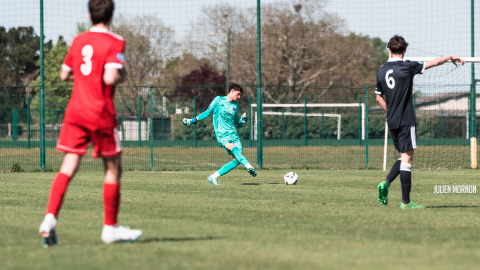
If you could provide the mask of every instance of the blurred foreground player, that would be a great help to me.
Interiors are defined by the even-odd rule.
[[[120,241],[132,242],[139,238],[143,232],[139,230],[132,230],[126,227],[118,226],[117,217],[120,204],[121,152],[121,146],[118,135],[113,98],[115,86],[125,80],[127,75],[123,66],[124,58],[123,54],[125,43],[122,37],[108,31],[112,20],[114,5],[113,0],[90,0],[88,6],[93,27],[88,31],[75,37],[67,55],[60,74],[61,79],[65,81],[74,79],[74,88],[66,111],[65,118],[57,145],[57,149],[65,153],[62,165],[52,184],[46,215],[39,229],[45,247],[57,244],[56,227],[58,215],[69,183],[73,178],[80,164],[81,156],[86,155],[86,149],[91,141],[94,146],[93,158],[103,158],[105,173],[105,179],[103,188],[104,208],[104,224],[101,238],[104,243],[110,243]]]
[[[411,171],[413,160],[414,149],[416,149],[416,121],[414,112],[412,87],[413,85],[413,77],[417,74],[422,74],[424,70],[444,63],[451,60],[454,65],[457,60],[463,65],[464,61],[457,57],[451,56],[437,58],[427,62],[405,61],[403,60],[408,44],[401,36],[396,35],[389,40],[388,46],[390,57],[387,63],[381,66],[377,73],[377,81],[375,93],[377,97],[376,99],[387,115],[388,126],[396,149],[401,153],[401,158],[395,162],[386,179],[378,185],[379,197],[379,201],[386,206],[388,202],[388,188],[393,180],[400,174],[400,178],[402,190],[402,202],[400,206],[401,209],[419,209],[426,207],[417,205],[410,200],[411,180]],[[382,96],[386,95],[386,101]]]

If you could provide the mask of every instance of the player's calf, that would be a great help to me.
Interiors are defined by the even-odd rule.
[[[235,159],[233,159],[233,160],[223,166],[222,167],[222,168],[213,174],[209,176],[207,180],[214,185],[219,185],[217,181],[217,179],[218,177],[226,174],[237,167],[240,163]]]
[[[254,168],[242,154],[240,150],[237,146],[234,146],[231,151],[235,157],[247,170],[251,175],[255,177],[257,174]]]

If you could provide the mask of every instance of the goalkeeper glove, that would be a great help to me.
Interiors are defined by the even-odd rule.
[[[185,126],[187,126],[193,124],[197,124],[195,123],[199,121],[197,119],[196,117],[192,119],[190,119],[184,118],[183,121],[182,121]]]
[[[247,123],[248,118],[247,117],[245,112],[241,117],[239,122],[240,124],[244,124]]]

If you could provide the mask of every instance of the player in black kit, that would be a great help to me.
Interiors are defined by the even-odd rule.
[[[405,61],[403,59],[408,43],[400,36],[396,35],[389,40],[388,46],[390,57],[387,63],[381,66],[377,73],[377,81],[375,93],[377,97],[376,99],[387,115],[388,126],[396,149],[401,153],[401,158],[395,162],[391,170],[385,180],[378,185],[379,197],[379,201],[383,204],[387,206],[388,188],[393,180],[400,174],[400,178],[402,190],[402,202],[400,206],[401,209],[415,209],[426,208],[423,206],[417,205],[410,200],[411,180],[411,172],[414,150],[417,147],[416,142],[416,132],[415,128],[416,122],[413,105],[413,94],[412,96],[413,77],[417,74],[422,74],[424,70],[444,63],[451,60],[454,65],[457,60],[463,65],[465,62],[458,57],[452,56],[437,58],[427,62]],[[383,96],[385,94],[386,101]]]

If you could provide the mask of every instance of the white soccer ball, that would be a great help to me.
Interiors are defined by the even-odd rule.
[[[294,172],[287,172],[289,173],[285,174],[284,179],[285,184],[290,185],[296,185],[298,181],[298,175]]]

